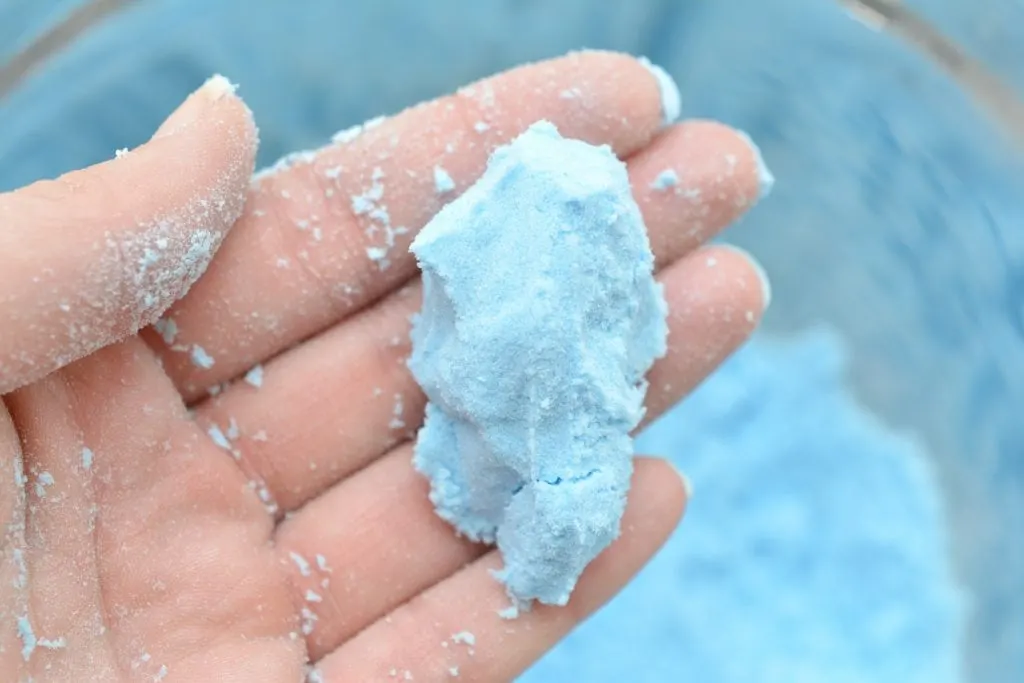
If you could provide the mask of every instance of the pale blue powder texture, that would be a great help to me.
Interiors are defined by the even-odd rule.
[[[646,370],[666,351],[665,298],[652,276],[653,259],[639,210],[633,199],[625,166],[606,148],[562,138],[552,124],[541,121],[493,155],[482,178],[427,225],[411,246],[423,270],[424,304],[412,332],[414,350],[409,365],[429,400],[413,458],[417,469],[431,479],[431,498],[439,515],[470,539],[498,543],[506,565],[498,575],[515,601],[565,605],[580,573],[617,535],[632,470],[630,433],[642,417]]]
[[[787,342],[756,340],[735,356],[690,397],[637,437],[637,451],[671,456],[693,481],[694,493],[683,522],[660,553],[623,592],[522,677],[522,683],[585,681],[589,683],[687,681],[700,683],[951,683],[960,680],[963,603],[953,578],[944,513],[929,460],[914,441],[895,434],[855,403],[846,386],[844,354],[837,335],[816,329]]]

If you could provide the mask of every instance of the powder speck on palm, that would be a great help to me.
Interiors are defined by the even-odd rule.
[[[480,181],[436,215],[411,245],[423,271],[424,303],[412,331],[413,352],[409,365],[429,400],[415,451],[414,466],[431,480],[431,499],[438,514],[471,540],[497,543],[505,563],[498,575],[515,603],[566,604],[583,568],[617,537],[632,470],[632,430],[642,418],[646,370],[666,351],[666,309],[660,286],[653,280],[653,258],[640,213],[632,196],[626,168],[609,149],[563,138],[552,124],[541,121],[492,156]]]

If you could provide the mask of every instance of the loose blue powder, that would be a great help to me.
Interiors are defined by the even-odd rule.
[[[962,601],[952,576],[946,525],[929,462],[915,443],[891,433],[850,398],[844,376],[845,359],[837,336],[818,330],[786,343],[755,341],[728,362],[686,401],[657,421],[636,440],[639,452],[671,455],[694,483],[694,495],[680,528],[633,583],[522,677],[522,683],[688,681],[699,683],[950,683],[960,680]]]
[[[646,370],[666,349],[666,309],[660,286],[652,279],[653,258],[638,207],[632,196],[625,166],[609,149],[562,138],[552,124],[541,121],[493,155],[482,178],[461,197],[444,208],[420,233],[411,247],[423,269],[424,304],[412,332],[414,349],[409,365],[429,400],[415,451],[415,467],[431,479],[431,498],[439,515],[470,539],[497,543],[506,564],[498,575],[515,601],[565,604],[583,568],[617,536],[632,470],[630,433],[642,417]]]

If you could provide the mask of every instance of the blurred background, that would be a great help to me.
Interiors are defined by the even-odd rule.
[[[633,585],[521,678],[525,681],[853,682],[1006,683],[1024,680],[1024,183],[1023,155],[951,77],[904,43],[855,21],[836,0],[494,0],[249,2],[245,0],[138,0],[96,22],[0,97],[0,191],[112,157],[114,149],[141,144],[183,97],[216,71],[238,83],[262,131],[261,166],[289,151],[323,145],[336,130],[446,92],[490,72],[587,46],[642,54],[666,68],[681,85],[685,116],[716,118],[743,129],[759,144],[777,180],[774,193],[725,236],[759,256],[774,283],[773,304],[761,333],[695,394],[641,436],[638,450],[669,455],[695,480],[695,496],[683,525]],[[903,3],[926,17],[1011,88],[1024,94],[1024,0],[919,0]],[[82,0],[0,0],[0,64],[9,63],[33,40],[66,18]]]

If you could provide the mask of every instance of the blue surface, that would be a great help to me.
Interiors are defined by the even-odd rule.
[[[896,437],[852,401],[845,387],[845,360],[837,336],[815,331],[781,345],[758,340],[739,353],[689,399],[650,427],[636,444],[639,452],[669,455],[692,479],[695,491],[683,524],[634,584],[522,678],[524,683],[575,681],[698,681],[702,683],[952,683],[960,678],[961,601],[951,576],[943,511],[929,463],[911,440]]]
[[[944,78],[907,51],[846,18],[833,4],[817,0],[717,0],[711,3],[670,0],[459,3],[454,0],[328,3],[254,5],[243,0],[152,0],[83,39],[0,106],[0,189],[112,156],[114,149],[142,142],[190,89],[217,70],[240,82],[262,128],[262,163],[321,142],[338,129],[445,91],[497,69],[587,45],[647,55],[670,71],[682,87],[684,115],[716,117],[746,130],[757,140],[778,181],[771,197],[728,235],[761,258],[773,280],[774,303],[766,321],[767,333],[778,338],[824,322],[840,330],[850,353],[850,385],[864,404],[888,424],[914,431],[935,463],[950,521],[956,573],[972,592],[963,664],[970,680],[984,683],[1024,679],[1024,423],[1018,418],[1024,395],[1024,173],[1020,159]],[[966,3],[953,0],[915,0],[921,7],[1019,86],[1024,86],[1024,4],[1017,0]],[[0,0],[0,27],[17,12],[35,22],[55,4]],[[640,664],[646,640],[606,621]]]

